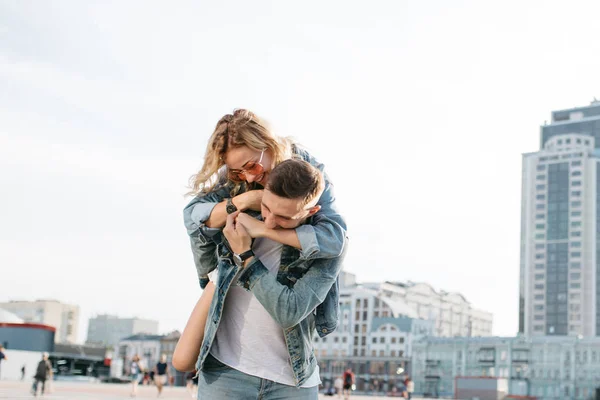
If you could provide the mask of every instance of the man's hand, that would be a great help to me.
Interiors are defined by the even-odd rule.
[[[263,222],[256,219],[244,213],[238,215],[236,220],[236,224],[243,226],[247,232],[252,238],[265,237],[267,228]]]
[[[238,211],[227,216],[226,224],[223,230],[223,233],[228,241],[232,251],[237,254],[240,254],[246,251],[251,249],[252,239],[246,230],[243,225],[236,223],[236,219],[240,212]]]
[[[264,190],[251,190],[241,194],[235,197],[240,199],[241,207],[237,207],[243,210],[241,211],[251,209],[249,210],[260,211],[261,209],[262,199]],[[233,202],[237,204],[237,201]]]

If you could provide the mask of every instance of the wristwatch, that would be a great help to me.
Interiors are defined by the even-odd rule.
[[[237,207],[233,204],[232,199],[233,198],[228,198],[226,204],[226,210],[227,214],[231,214],[237,211],[238,211]]]
[[[235,263],[238,267],[242,267],[245,260],[255,255],[251,249],[239,254],[234,254],[233,256]]]

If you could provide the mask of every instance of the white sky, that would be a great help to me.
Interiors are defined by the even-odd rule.
[[[86,338],[88,317],[104,312],[159,320],[161,333],[182,328],[200,292],[182,217],[187,179],[199,167],[208,137],[219,117],[237,107],[246,107],[269,119],[279,134],[295,136],[326,164],[347,220],[352,244],[344,266],[362,281],[407,280],[428,282],[438,289],[462,292],[475,307],[494,312],[494,334],[509,335],[517,332],[521,154],[539,149],[539,125],[550,118],[550,110],[586,105],[600,93],[600,2],[531,1],[359,1],[245,2],[54,1],[1,0],[0,7],[0,266],[2,273],[0,300],[50,298],[81,305],[80,341]]]

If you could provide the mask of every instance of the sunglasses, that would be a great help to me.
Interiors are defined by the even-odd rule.
[[[263,149],[260,156],[259,160],[257,162],[251,161],[247,162],[242,169],[228,169],[228,178],[235,182],[241,182],[246,181],[246,174],[255,175],[253,176],[261,175],[265,170],[264,166],[261,164],[265,149]]]

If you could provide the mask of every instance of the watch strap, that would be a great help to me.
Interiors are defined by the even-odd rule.
[[[255,255],[251,249],[239,254],[239,258],[243,261],[244,261],[253,256]]]

